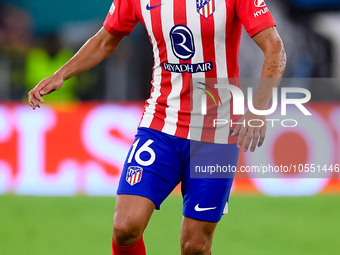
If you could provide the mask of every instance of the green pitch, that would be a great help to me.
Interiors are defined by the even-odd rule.
[[[324,254],[329,255],[340,254],[340,196],[324,196],[293,198],[271,198],[259,196],[232,196],[228,215],[224,216],[215,233],[213,248],[213,255],[225,254],[240,255],[248,254],[253,255],[315,255]],[[114,198],[82,197],[60,198],[1,196],[0,201],[0,255],[9,255],[106,255],[110,255],[110,246],[112,217],[114,206]],[[144,237],[148,254],[161,255],[180,255],[179,238],[181,215],[181,196],[170,196],[163,205],[161,211],[155,211]]]

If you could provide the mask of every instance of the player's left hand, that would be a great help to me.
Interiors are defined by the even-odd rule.
[[[265,116],[261,116],[253,114],[248,110],[245,114],[238,122],[243,122],[237,125],[234,130],[231,136],[235,136],[239,135],[237,144],[238,148],[241,148],[243,143],[243,151],[246,152],[251,144],[250,151],[254,152],[257,144],[259,148],[263,143],[265,138],[266,126],[266,121]]]

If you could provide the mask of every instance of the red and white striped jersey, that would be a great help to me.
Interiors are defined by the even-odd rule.
[[[150,97],[146,102],[145,108],[140,127],[146,127],[184,138],[201,141],[219,143],[235,143],[238,139],[230,136],[230,125],[215,126],[214,120],[223,119],[237,121],[240,116],[232,115],[232,96],[228,90],[209,86],[210,83],[228,82],[234,85],[240,86],[238,82],[232,83],[231,80],[239,78],[238,55],[243,23],[246,30],[251,37],[263,30],[276,24],[263,0],[115,0],[104,22],[105,29],[111,33],[122,36],[129,35],[138,21],[142,22],[146,28],[153,47],[154,61],[152,88]],[[207,102],[208,108],[206,113],[201,112],[202,102]],[[215,107],[209,107],[209,102],[219,106]],[[203,98],[202,93],[206,96],[204,100],[197,98]]]

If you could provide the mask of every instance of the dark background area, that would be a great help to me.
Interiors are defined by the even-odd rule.
[[[0,0],[0,100],[7,101],[25,100],[27,92],[41,79],[52,74],[78,50],[88,38],[94,35],[102,25],[112,1],[95,1],[83,0],[65,1],[37,0],[33,1],[25,0]],[[267,0],[267,4],[276,21],[278,30],[284,42],[287,54],[287,66],[284,78],[332,78],[331,80],[323,79],[327,84],[322,85],[309,79],[299,84],[290,84],[293,86],[304,87],[312,92],[313,100],[335,101],[340,99],[340,37],[339,33],[340,21],[340,0],[291,0],[287,1],[277,0]],[[114,54],[90,71],[71,79],[67,88],[59,91],[57,96],[50,96],[51,101],[63,102],[89,100],[119,101],[144,100],[148,97],[151,85],[153,60],[151,46],[146,32],[140,22],[130,36],[125,38]],[[259,78],[263,59],[263,54],[244,30],[240,53],[240,78]]]

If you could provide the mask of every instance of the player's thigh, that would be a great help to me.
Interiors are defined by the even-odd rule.
[[[151,216],[155,208],[155,204],[149,199],[144,197],[133,195],[117,195],[115,208],[114,219],[114,230],[129,231],[133,230],[139,232],[143,232],[146,227]]]
[[[179,149],[178,140],[183,143],[183,139],[179,139],[161,132],[145,128],[139,128],[135,138],[135,140],[128,154],[127,159],[124,165],[117,192],[120,195],[134,195],[144,197],[154,202],[156,209],[160,209],[160,205],[178,184],[181,180],[184,167]]]

